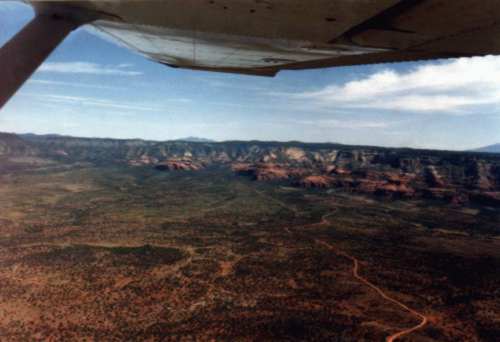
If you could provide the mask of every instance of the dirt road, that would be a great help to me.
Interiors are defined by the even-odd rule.
[[[344,257],[351,260],[353,262],[353,266],[352,273],[355,278],[378,293],[384,299],[393,303],[407,311],[414,316],[420,318],[420,323],[410,328],[403,330],[391,335],[386,338],[386,342],[392,342],[403,336],[407,335],[415,331],[424,327],[428,323],[428,318],[424,315],[409,307],[403,303],[387,294],[380,288],[359,274],[359,260],[343,251],[338,250],[332,245],[324,241],[319,240],[315,240],[316,244],[322,245],[331,250],[336,254]]]
[[[359,260],[355,257],[342,250],[338,249],[330,243],[317,239],[313,240],[318,244],[323,246],[330,250],[336,254],[344,257],[352,261],[353,264],[352,273],[355,278],[365,285],[369,287],[379,294],[384,299],[398,306],[406,311],[411,315],[418,318],[421,321],[416,325],[411,327],[397,332],[387,337],[385,342],[393,342],[402,337],[412,333],[426,326],[428,322],[428,317],[409,307],[397,299],[390,296],[380,288],[359,274],[360,264]],[[295,207],[291,207],[285,203],[262,192],[255,191],[261,196],[268,198],[282,207],[291,211],[297,215],[299,212]],[[336,213],[335,207],[334,210],[323,215],[320,221],[315,223],[309,224],[310,227],[324,226],[330,223],[328,219]],[[285,227],[285,231],[291,234],[293,234],[289,227]]]

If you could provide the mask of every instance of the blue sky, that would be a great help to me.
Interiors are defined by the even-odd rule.
[[[500,142],[500,58],[492,57],[413,63],[407,63],[281,72],[274,78],[265,78],[173,69],[150,61],[84,29],[80,29],[68,37],[63,43],[0,112],[0,131],[68,134],[78,136],[166,140],[189,136],[197,136],[220,140],[300,140],[310,142],[333,142],[388,146],[402,146],[447,149],[467,149]],[[0,4],[0,46],[4,43],[29,21],[33,14],[29,6],[3,0]]]

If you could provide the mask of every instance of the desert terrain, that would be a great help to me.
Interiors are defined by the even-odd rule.
[[[125,340],[146,341],[497,341],[500,329],[500,156],[492,154],[381,148],[327,144],[244,142],[206,143],[72,138],[68,137],[0,134],[0,340],[11,341]]]

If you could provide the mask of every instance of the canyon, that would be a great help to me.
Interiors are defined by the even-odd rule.
[[[197,171],[209,167],[221,167],[230,169],[237,174],[257,181],[282,182],[298,187],[332,189],[395,198],[416,198],[439,199],[458,204],[473,201],[500,206],[500,155],[487,153],[442,151],[353,146],[334,144],[309,144],[297,142],[261,142],[257,141],[243,142],[237,141],[219,142],[196,142],[174,141],[160,142],[137,140],[96,139],[30,135],[22,137],[3,133],[0,137],[5,147],[0,147],[0,155],[39,157],[62,162],[88,162],[100,165],[109,164],[128,165],[132,167],[150,167],[165,171]]]

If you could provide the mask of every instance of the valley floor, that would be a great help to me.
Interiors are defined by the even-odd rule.
[[[254,340],[377,341],[492,341],[500,335],[500,242],[498,209],[481,206],[459,206],[437,201],[413,200],[398,201],[358,195],[334,190],[309,190],[289,187],[278,182],[253,182],[226,169],[210,168],[196,172],[161,172],[149,167],[97,167],[89,165],[49,165],[0,173],[0,340],[110,340],[209,340],[248,341]]]

